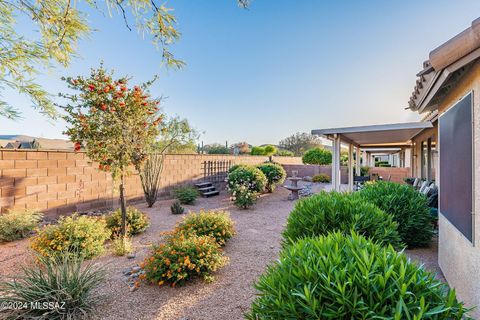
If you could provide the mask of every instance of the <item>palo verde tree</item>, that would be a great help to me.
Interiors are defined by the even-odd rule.
[[[140,86],[129,86],[129,79],[125,77],[113,80],[113,72],[107,72],[102,66],[98,69],[92,69],[89,77],[64,78],[68,85],[75,93],[65,93],[59,95],[67,100],[67,105],[62,107],[66,112],[64,118],[68,124],[68,128],[65,132],[75,144],[75,151],[84,147],[89,158],[99,163],[99,169],[111,172],[114,179],[120,178],[120,200],[122,216],[121,235],[126,236],[126,218],[125,177],[128,173],[131,166],[139,170],[146,159],[152,147],[159,132],[158,128],[163,116],[160,112],[158,105],[161,100],[152,98],[148,93],[148,89],[153,81],[145,83]]]
[[[143,35],[150,38],[154,46],[162,51],[162,59],[167,65],[180,68],[185,64],[181,61],[176,59],[168,47],[181,36],[176,27],[176,18],[172,13],[172,9],[166,7],[158,0],[106,0],[102,1],[90,0],[77,1],[69,0],[44,0],[40,1],[28,0],[1,0],[0,8],[0,116],[14,119],[19,117],[19,112],[1,97],[2,90],[8,87],[21,94],[26,95],[41,112],[53,117],[57,114],[49,94],[35,78],[43,71],[58,65],[68,68],[72,59],[78,55],[78,41],[89,37],[93,30],[89,25],[88,10],[98,10],[106,16],[119,16],[123,18],[126,28],[132,32],[132,25]],[[249,0],[237,0],[240,7],[247,7]],[[19,23],[26,28],[17,28]],[[24,33],[20,30],[29,30]]]

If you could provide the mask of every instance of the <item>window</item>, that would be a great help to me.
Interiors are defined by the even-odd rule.
[[[439,211],[447,219],[470,241],[472,241],[473,229],[472,217],[473,201],[473,170],[472,166],[473,162],[472,119],[472,94],[469,94],[439,117],[439,163],[440,175],[439,198]]]

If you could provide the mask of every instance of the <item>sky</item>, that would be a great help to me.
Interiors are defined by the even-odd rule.
[[[178,115],[189,120],[192,125],[202,133],[200,139],[204,144],[246,141],[253,145],[272,144],[296,132],[309,132],[313,129],[386,123],[394,123],[420,120],[419,115],[405,109],[418,73],[431,50],[468,27],[480,12],[480,0],[331,1],[309,0],[253,0],[248,10],[240,9],[234,0],[169,0],[165,6],[174,8],[182,38],[170,48],[177,57],[186,62],[186,67],[178,71],[165,69],[161,63],[161,52],[155,49],[147,38],[126,28],[120,15],[109,16],[87,9],[88,18],[95,31],[89,38],[80,42],[78,50],[79,56],[67,69],[59,67],[39,77],[39,81],[53,94],[67,90],[65,84],[60,80],[60,76],[88,75],[91,67],[98,67],[101,60],[118,75],[129,75],[138,83],[149,80],[157,73],[160,77],[151,90],[152,95],[166,97],[162,108],[167,115]],[[21,134],[50,138],[64,138],[65,123],[59,120],[54,122],[40,115],[31,105],[28,99],[8,89],[2,93],[5,99],[20,109],[23,118],[16,121],[0,118],[0,134]],[[29,33],[33,25],[25,24],[20,27]]]

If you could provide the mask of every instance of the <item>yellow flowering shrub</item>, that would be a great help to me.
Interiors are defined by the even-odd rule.
[[[220,246],[222,246],[235,234],[234,223],[227,211],[206,211],[202,210],[198,213],[190,213],[183,218],[176,226],[174,230],[175,233],[180,233],[188,235],[193,233],[200,236],[205,235],[213,237]]]
[[[80,216],[74,215],[60,218],[57,224],[48,225],[38,231],[38,234],[32,239],[31,247],[36,251],[43,256],[49,257],[61,255],[76,255],[81,256],[87,259],[91,258],[103,252],[104,248],[104,242],[111,236],[111,231],[107,228],[105,220],[94,217],[84,216]]]
[[[141,275],[141,279],[145,279],[153,284],[163,285],[168,284],[172,286],[181,285],[192,278],[197,277],[201,277],[208,282],[213,280],[212,272],[223,266],[228,262],[228,258],[224,256],[219,246],[216,242],[214,238],[207,236],[200,236],[192,234],[187,236],[183,234],[173,234],[166,237],[166,242],[154,247],[151,255],[147,257],[141,266],[144,270],[146,274]]]

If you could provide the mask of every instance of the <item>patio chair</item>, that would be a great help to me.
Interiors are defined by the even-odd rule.
[[[416,177],[412,185],[415,189],[418,189],[418,187],[421,181],[421,179],[417,178]]]
[[[424,189],[428,187],[431,183],[432,182],[430,182],[426,180],[427,181],[424,181],[421,185],[420,190],[419,188],[419,192],[423,193]]]
[[[370,181],[370,176],[354,176],[354,190],[356,191],[360,190],[363,186],[365,182]]]

